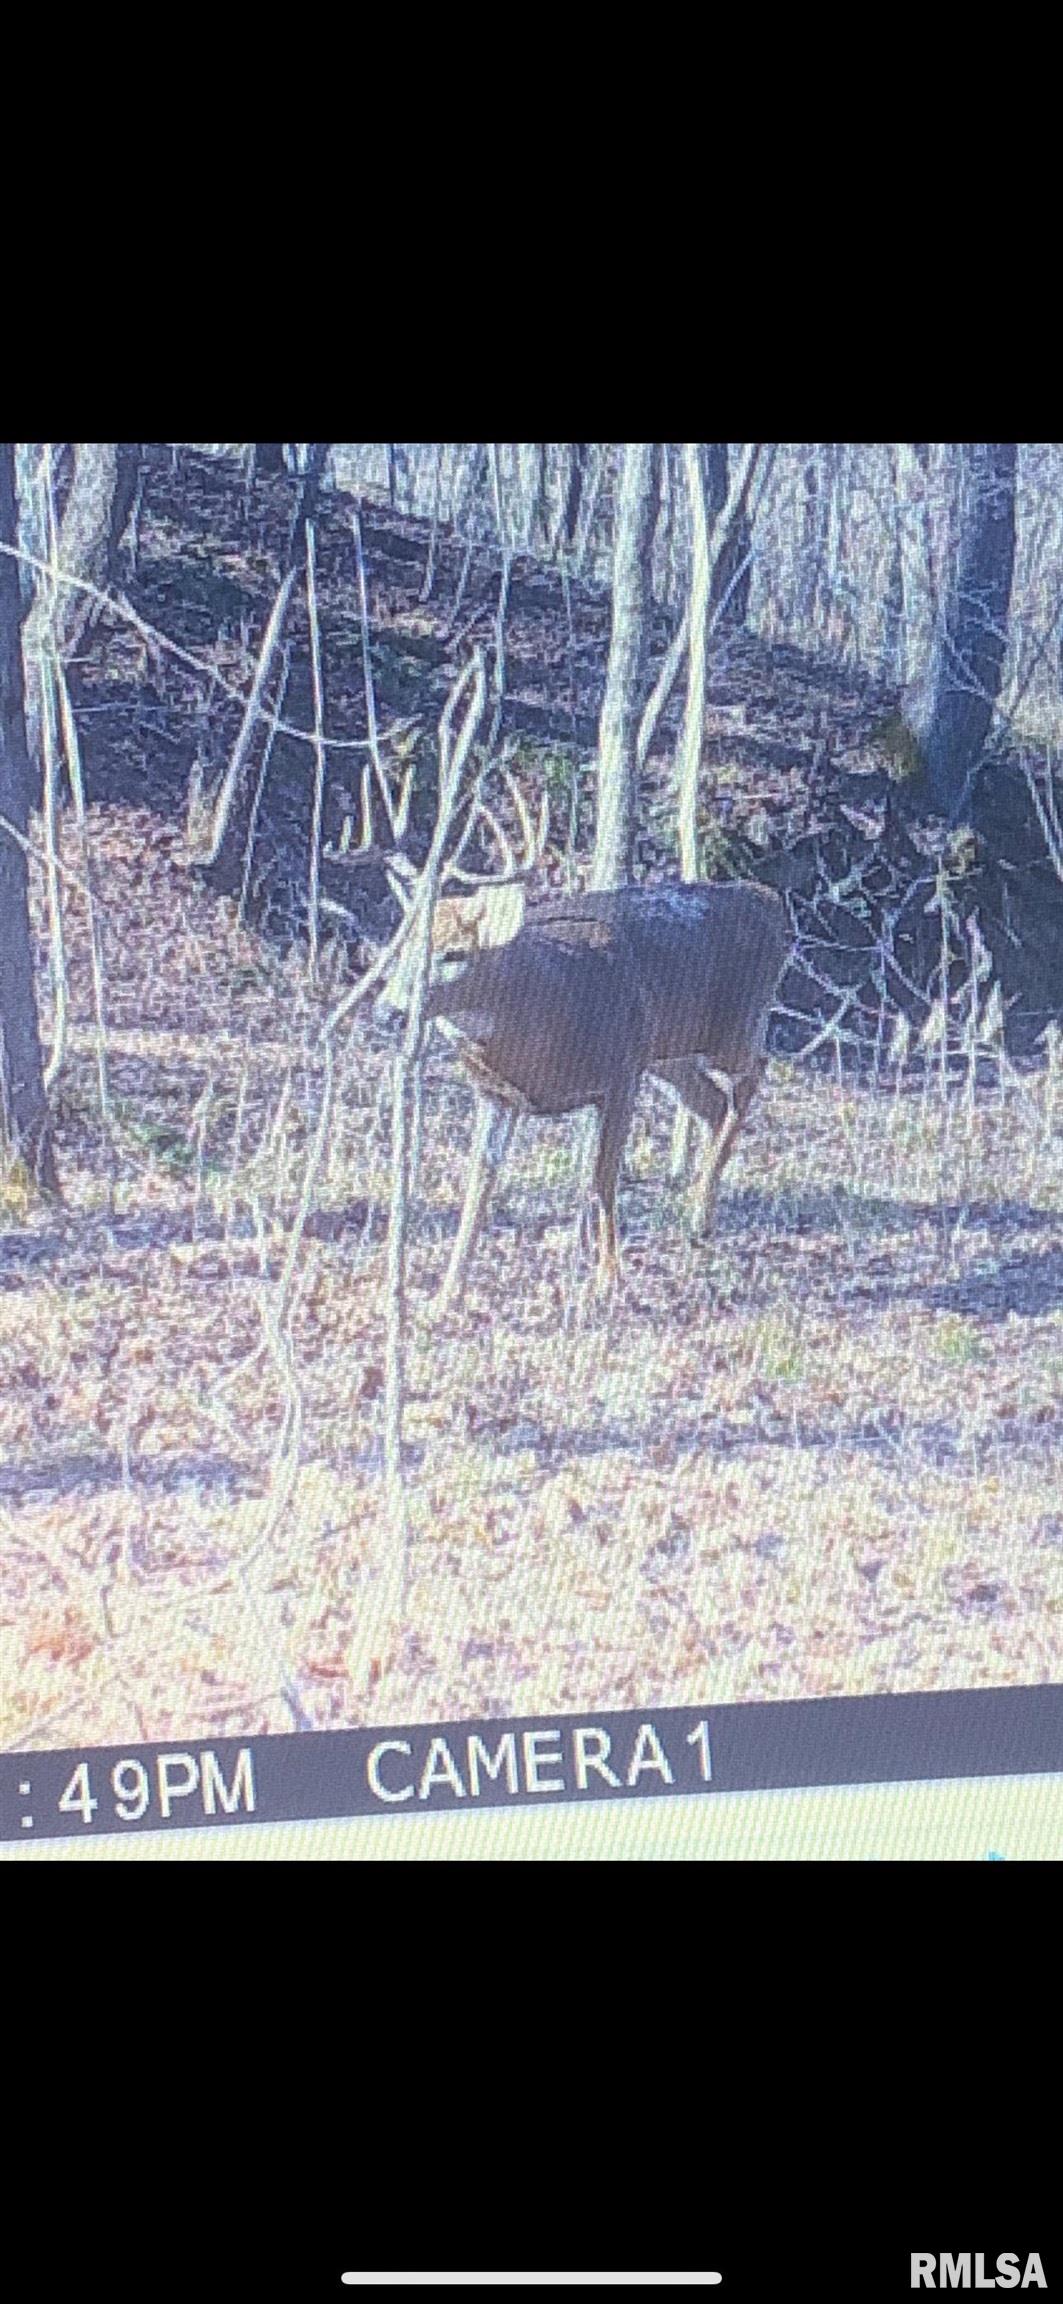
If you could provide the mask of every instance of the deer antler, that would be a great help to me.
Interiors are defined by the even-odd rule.
[[[499,763],[499,771],[511,796],[521,829],[523,861],[518,864],[511,842],[498,819],[477,791],[473,796],[469,819],[457,855],[463,851],[477,817],[485,822],[500,851],[503,862],[502,873],[474,873],[458,864],[455,857],[448,866],[448,877],[464,886],[474,887],[495,884],[499,881],[522,882],[530,878],[541,863],[548,839],[550,807],[548,790],[544,784],[540,805],[538,826],[534,824],[518,782],[506,763],[505,753]]]
[[[528,881],[541,862],[548,840],[550,816],[549,794],[544,784],[536,823],[508,762],[515,745],[510,739],[495,765],[507,788],[520,826],[522,860],[518,862],[512,842],[495,812],[483,798],[482,786],[489,764],[483,761],[470,791],[455,810],[455,818],[464,812],[465,820],[461,834],[444,868],[444,881],[472,890],[517,887]],[[372,843],[362,849],[358,860],[380,863],[402,911],[408,915],[416,898],[420,875],[412,860],[400,850],[385,852]],[[460,861],[477,825],[482,820],[502,859],[502,871],[474,872],[462,866]],[[473,898],[456,897],[451,901],[438,899],[448,913],[473,902]]]

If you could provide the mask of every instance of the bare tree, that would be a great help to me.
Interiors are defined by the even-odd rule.
[[[305,556],[307,532],[314,520],[331,450],[331,443],[305,444],[299,487],[294,504],[287,535],[283,573]]]
[[[754,492],[761,497],[774,452],[763,444],[745,444],[736,456],[711,524],[707,465],[698,444],[684,444],[684,465],[691,517],[692,543],[690,590],[686,619],[689,655],[686,706],[676,760],[677,826],[680,867],[684,881],[698,878],[696,823],[699,773],[704,731],[708,646],[720,622],[732,616],[734,596],[740,589],[748,602]]]
[[[27,657],[39,658],[47,627],[60,657],[73,652],[100,604],[92,589],[105,587],[112,546],[112,525],[118,467],[117,443],[87,443],[75,447],[73,476],[59,531],[56,555],[60,576],[76,580],[59,584],[54,594],[38,589],[37,600],[27,619],[24,640]]]
[[[17,515],[13,443],[0,444],[0,1145],[8,1156],[18,1157],[43,1188],[58,1190],[36,1005],[27,864],[31,780],[25,729],[23,670],[21,648],[21,605],[17,557]]]
[[[886,606],[887,656],[891,672],[903,689],[916,674],[922,650],[929,645],[934,613],[934,573],[928,497],[928,465],[926,448],[907,443],[889,444],[887,451],[894,526],[894,548],[888,572]]]
[[[568,477],[563,483],[556,524],[548,545],[549,557],[556,557],[563,541],[567,551],[572,554],[576,543],[588,466],[589,444],[568,444]]]
[[[935,809],[954,822],[969,798],[1001,689],[1015,553],[1017,448],[1014,444],[961,445],[956,451],[959,476],[957,538],[944,584],[928,659],[906,693],[903,705],[904,724],[916,747],[929,800]]]
[[[33,524],[51,541],[43,556],[50,564],[48,577],[37,570],[32,603],[25,617],[22,634],[24,715],[34,801],[39,799],[45,778],[42,683],[50,676],[48,667],[72,655],[99,612],[101,598],[113,571],[118,534],[115,528],[119,447],[114,443],[88,443],[73,447],[73,474],[58,532],[54,496],[55,456],[46,446],[38,484],[45,494],[41,518]]]
[[[684,444],[684,464],[691,516],[692,544],[690,591],[686,621],[689,633],[687,689],[682,727],[676,757],[677,831],[681,876],[688,883],[698,879],[697,809],[705,715],[708,649],[711,636],[720,620],[733,614],[733,598],[740,587],[748,604],[752,527],[750,498],[755,476],[771,452],[756,444],[744,445],[727,481],[727,453],[723,454],[724,493],[715,506],[715,523],[710,534],[707,472],[713,472],[713,448],[705,460],[699,444]],[[689,1156],[690,1114],[683,1108],[677,1115],[672,1148],[672,1174],[683,1174]]]
[[[594,890],[614,887],[633,877],[638,795],[638,740],[650,613],[652,609],[652,547],[659,503],[660,447],[656,444],[634,443],[624,446],[615,515],[611,639],[599,731],[597,830],[590,885]]]
[[[800,562],[795,605],[798,628],[806,644],[814,639],[823,590],[827,543],[827,523],[829,496],[825,466],[826,451],[817,443],[809,446],[802,473],[802,489]]]
[[[199,864],[216,864],[227,842],[231,842],[234,862],[244,827],[239,805],[244,795],[253,744],[258,733],[269,677],[280,648],[284,623],[298,571],[291,565],[275,598],[265,629],[238,736],[227,767],[214,792],[204,801],[201,767],[196,763],[191,780],[188,809],[188,840]],[[286,684],[286,668],[280,685]]]
[[[689,610],[688,676],[684,717],[676,759],[678,802],[678,839],[682,879],[693,882],[698,876],[696,817],[700,765],[704,733],[708,625],[714,573],[718,572],[722,555],[717,555],[716,572],[710,562],[706,468],[697,443],[684,445],[684,462],[692,525],[692,553]],[[722,511],[722,497],[713,510]],[[724,448],[724,473],[726,478],[726,452]]]
[[[116,447],[116,475],[111,505],[106,560],[107,581],[114,584],[119,574],[119,549],[128,530],[130,534],[128,560],[131,573],[135,571],[137,559],[139,518],[146,476],[146,459],[143,443],[118,443]]]
[[[710,610],[719,608],[725,621],[739,625],[744,623],[748,614],[751,571],[751,529],[747,488],[735,503],[730,519],[722,536],[711,582]],[[727,443],[708,443],[703,448],[706,504],[711,524],[718,520],[728,500],[729,452]]]
[[[315,707],[312,882],[316,880],[324,766],[320,718],[322,708],[314,568],[314,518],[331,444],[308,444],[283,550],[282,580],[267,622],[237,741],[224,774],[204,805],[201,768],[197,765],[191,782],[188,809],[190,843],[200,864],[215,865],[226,849],[234,866],[242,845],[246,855],[249,836],[246,804],[250,798],[249,771],[253,744],[258,734],[270,676],[280,652],[285,620],[301,562],[305,565]],[[317,949],[312,925],[312,963]],[[315,916],[315,900],[311,894],[311,922]],[[286,664],[279,685],[286,686]]]

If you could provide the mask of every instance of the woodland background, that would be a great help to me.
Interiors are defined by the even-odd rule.
[[[0,466],[0,982],[6,1147],[0,1218],[0,1731],[9,1747],[656,1702],[695,1702],[1054,1678],[1059,1660],[1063,1302],[1060,1021],[1063,1010],[1063,451],[1056,445],[20,444]],[[424,862],[436,818],[441,714],[474,657],[486,688],[473,761],[510,836],[518,829],[494,765],[504,754],[531,811],[550,805],[543,884],[754,875],[786,889],[797,942],[773,1026],[771,1076],[726,1181],[715,1241],[694,1246],[668,1169],[673,1119],[660,1091],[643,1092],[621,1193],[626,1282],[615,1302],[596,1301],[568,1252],[579,1136],[572,1124],[527,1129],[458,1314],[441,1337],[423,1316],[454,1226],[471,1101],[448,1056],[426,1052],[421,1177],[403,1225],[401,1303],[394,1302],[394,1057],[357,1002],[326,1032],[398,926],[386,854]]]

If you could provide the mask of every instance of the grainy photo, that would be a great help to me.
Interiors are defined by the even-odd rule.
[[[116,444],[0,445],[0,1746],[8,1753],[447,1721],[1043,1685],[1060,1679],[1063,1604],[1063,449],[1057,444]]]

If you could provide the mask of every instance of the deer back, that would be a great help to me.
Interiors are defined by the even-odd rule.
[[[785,964],[790,939],[785,908],[777,893],[752,884],[729,883],[637,891],[626,929],[642,989],[650,1056],[661,1061],[699,1053],[716,1070],[738,1076],[761,1048],[770,1007]]]
[[[642,1011],[641,1029],[651,1059],[667,1060],[697,1053],[718,1070],[739,1075],[762,1042],[767,1016],[785,964],[790,938],[785,906],[778,894],[751,882],[624,886],[612,891],[531,897],[523,914],[525,927],[557,941],[586,939],[593,929],[624,951],[639,980]],[[520,928],[522,890],[504,890],[502,906],[484,908],[473,920],[468,899],[459,899],[455,909],[481,947],[503,943]]]

